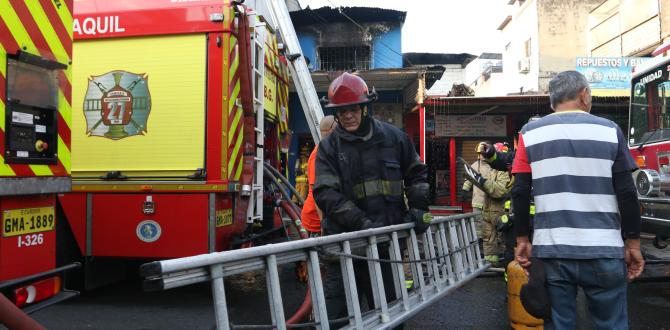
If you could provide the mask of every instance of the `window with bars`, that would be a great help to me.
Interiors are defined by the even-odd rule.
[[[369,46],[357,46],[353,47],[319,47],[319,69],[325,71],[343,71],[356,69],[357,70],[367,70],[371,69],[371,54]]]

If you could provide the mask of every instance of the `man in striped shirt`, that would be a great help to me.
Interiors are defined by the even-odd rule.
[[[628,150],[621,130],[614,122],[590,114],[592,102],[588,82],[582,74],[574,71],[566,71],[559,74],[549,82],[550,103],[555,113],[525,125],[519,134],[519,146],[511,169],[516,178],[512,193],[517,240],[516,259],[527,270],[532,262],[541,262],[544,266],[551,305],[551,319],[546,321],[546,329],[574,329],[576,320],[576,299],[577,287],[582,288],[589,303],[589,311],[597,329],[627,329],[626,277],[630,281],[641,274],[645,264],[640,251],[640,217],[637,196],[631,173],[637,168]],[[529,203],[532,191],[536,209],[532,246],[529,240]]]

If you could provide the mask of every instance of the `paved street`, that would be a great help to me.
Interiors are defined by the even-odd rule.
[[[89,293],[69,301],[38,312],[32,315],[49,329],[209,329],[215,325],[209,285],[199,285],[161,292],[145,293],[140,290],[139,280],[134,279]],[[508,322],[505,295],[505,284],[500,276],[476,279],[418,315],[406,324],[406,329],[506,329]],[[635,283],[629,286],[629,305],[632,329],[670,329],[670,284],[666,283]],[[265,295],[263,278],[259,276],[244,276],[227,285],[232,321],[237,324],[267,324],[269,314]],[[301,301],[304,291],[302,285],[295,283],[292,269],[285,268],[282,273],[283,291],[286,301],[292,301],[287,311],[293,311]],[[582,298],[579,305],[580,329],[589,329],[585,305]],[[658,274],[667,273],[667,267],[649,266],[650,273]],[[667,251],[654,252],[659,255]]]

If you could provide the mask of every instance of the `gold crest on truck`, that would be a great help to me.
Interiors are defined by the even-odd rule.
[[[88,80],[88,86],[83,107],[87,125],[87,136],[102,136],[114,140],[135,135],[144,135],[147,131],[148,118],[151,108],[151,99],[148,87],[148,77],[144,74],[137,74],[125,71],[115,70],[99,76],[91,76]]]

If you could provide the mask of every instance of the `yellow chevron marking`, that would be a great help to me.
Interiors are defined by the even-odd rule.
[[[229,111],[233,111],[235,104],[235,103],[238,98],[240,90],[240,82],[238,79],[238,81],[235,85],[230,96],[229,95],[228,105]]]
[[[237,155],[240,151],[241,144],[243,139],[242,137],[243,133],[242,129],[239,134],[235,137],[235,145],[229,161],[228,168],[228,172],[231,173],[234,167],[234,163],[237,157]]]
[[[49,1],[53,6],[64,26],[70,37],[72,38],[73,32],[73,23],[72,25],[73,19],[72,15],[70,12],[67,6],[63,4],[59,7],[57,7],[54,1]]]
[[[51,170],[48,165],[29,165],[29,166],[36,176],[53,176],[53,172]]]
[[[234,57],[232,63],[230,64],[229,75],[229,83],[232,83],[236,74],[239,66],[239,55],[238,55]]]
[[[5,126],[5,106],[4,102],[0,99],[0,129],[4,132],[1,134],[4,134]]]
[[[241,124],[240,123],[242,115],[242,111],[238,108],[237,110],[236,108],[235,118],[234,118],[230,128],[229,135],[235,133],[237,129],[237,126]],[[231,138],[230,140],[229,138],[229,147],[232,142]]]
[[[238,166],[237,170],[235,174],[234,180],[237,181],[240,179],[243,166],[243,158],[241,158],[239,163]]]
[[[0,157],[0,176],[5,176],[3,177],[12,176],[16,176],[15,172],[13,171],[9,165],[5,164],[4,157],[3,158],[1,154]]]
[[[59,112],[68,126],[68,128],[71,128],[71,115],[72,117],[71,109],[71,105],[70,105],[62,91],[59,89],[58,101],[59,103]]]
[[[6,79],[4,78],[6,75],[6,64],[7,66],[6,59],[6,52],[1,43],[0,45],[0,79]]]
[[[0,176],[14,176],[16,175],[9,165],[5,164],[4,159],[1,154],[0,156]],[[4,102],[0,99],[0,127],[4,132],[5,124],[5,106]],[[5,79],[3,78],[0,77],[0,79]],[[5,57],[0,57],[0,58],[4,58]],[[0,51],[4,52],[4,50]]]
[[[10,32],[14,37],[17,41],[20,47],[26,47],[27,52],[34,54],[40,54],[28,34],[26,30],[22,24],[18,16],[13,8],[10,4],[8,0],[0,0],[0,16],[5,22]]]
[[[71,155],[70,151],[60,136],[58,136],[58,157],[66,170],[68,176],[71,172]]]
[[[62,63],[67,64],[70,60],[65,49],[57,35],[46,14],[38,1],[25,1],[26,6],[34,18],[42,35],[46,41],[49,47],[54,54],[57,60]]]

